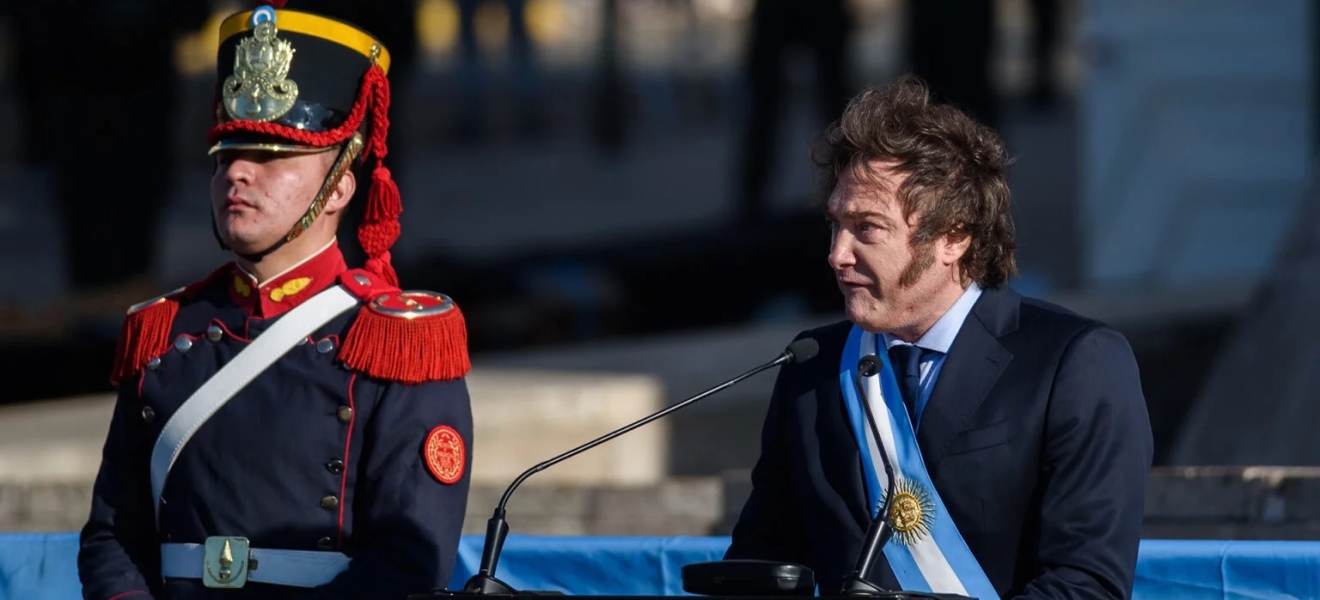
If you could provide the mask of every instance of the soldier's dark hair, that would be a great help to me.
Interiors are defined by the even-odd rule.
[[[959,263],[962,277],[986,288],[997,287],[1016,274],[1014,233],[1009,209],[1010,195],[1006,174],[1010,160],[1000,136],[951,105],[933,103],[926,84],[915,76],[907,74],[888,86],[868,88],[850,100],[841,118],[829,126],[812,156],[822,173],[821,202],[828,200],[845,169],[851,168],[858,177],[873,174],[873,162],[886,163],[907,176],[897,191],[905,219],[918,212],[921,216],[910,242],[915,246],[927,245],[942,236],[970,236],[969,248]]]

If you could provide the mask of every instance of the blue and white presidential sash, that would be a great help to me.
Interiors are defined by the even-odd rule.
[[[862,404],[867,399],[858,397],[855,382],[859,359],[873,354],[884,363],[880,373],[863,379],[866,397],[883,400],[880,406],[872,405],[878,431],[894,472],[896,484],[889,522],[893,535],[882,550],[902,589],[909,591],[958,594],[985,600],[999,598],[997,593],[949,516],[927,472],[908,413],[886,352],[877,348],[877,336],[854,325],[844,348],[840,369],[839,381],[854,433],[862,453],[871,517],[878,515],[886,495],[886,481],[881,455],[878,450]]]

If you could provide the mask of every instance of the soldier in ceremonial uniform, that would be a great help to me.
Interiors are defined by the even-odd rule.
[[[454,563],[469,490],[473,422],[464,378],[469,370],[464,322],[454,302],[439,293],[400,291],[388,252],[399,233],[400,194],[381,162],[387,152],[390,53],[370,34],[350,24],[278,4],[235,14],[221,24],[214,125],[207,142],[215,162],[210,204],[217,238],[235,259],[198,282],[128,309],[111,377],[119,390],[77,562],[85,596],[88,600],[226,598],[400,598],[446,585]],[[348,270],[334,236],[339,219],[358,185],[367,185],[365,216],[357,235],[367,256],[365,269]],[[371,173],[369,182],[355,180],[354,166]]]

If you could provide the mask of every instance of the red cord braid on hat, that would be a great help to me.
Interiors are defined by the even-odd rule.
[[[275,8],[282,8],[286,5],[286,0],[257,0],[253,5],[258,7],[263,5],[267,5],[271,6]]]
[[[371,121],[368,140],[364,154],[375,155],[376,161],[362,223],[358,231],[359,244],[368,257],[364,268],[379,275],[392,285],[398,286],[398,278],[391,264],[389,250],[397,239],[401,229],[398,219],[402,211],[400,193],[383,161],[388,152],[386,141],[389,126],[388,111],[390,103],[390,91],[388,81],[379,66],[373,65],[367,75],[376,82],[371,91]]]
[[[230,121],[212,127],[208,133],[207,145],[212,146],[222,138],[237,133],[250,133],[278,137],[296,143],[323,147],[327,147],[342,143],[350,138],[358,129],[367,113],[368,107],[373,97],[373,90],[384,81],[385,75],[377,68],[373,68],[364,75],[356,100],[344,122],[337,127],[323,132],[313,132],[302,130],[271,122],[261,122],[241,120]]]

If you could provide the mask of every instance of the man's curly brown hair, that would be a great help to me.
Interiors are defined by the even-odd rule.
[[[998,287],[1016,274],[1014,233],[1009,209],[1010,194],[1005,173],[1010,162],[1003,142],[997,134],[953,106],[932,103],[927,85],[916,76],[906,75],[885,88],[869,88],[852,99],[839,120],[830,125],[813,154],[813,160],[823,173],[821,201],[828,200],[845,168],[853,168],[858,176],[873,174],[873,162],[886,162],[908,176],[896,192],[906,219],[916,212],[921,216],[910,242],[917,248],[931,243],[943,235],[970,236],[969,248],[959,262],[963,281],[974,281],[984,288]]]

